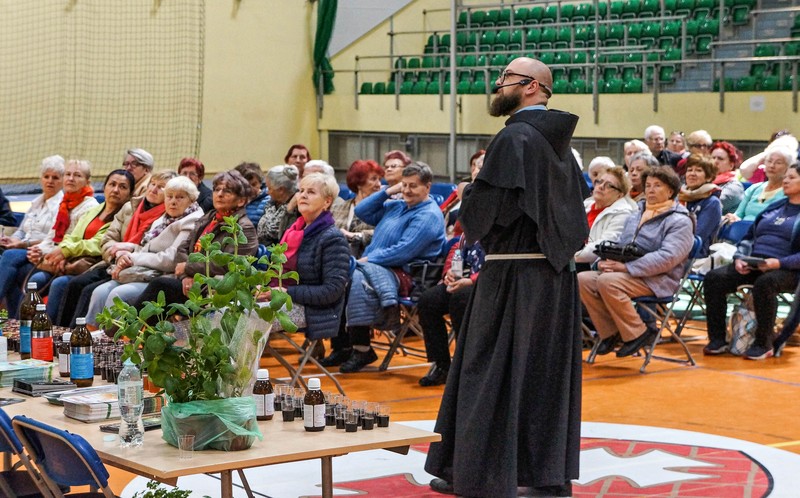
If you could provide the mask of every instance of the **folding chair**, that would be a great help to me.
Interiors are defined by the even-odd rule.
[[[59,486],[89,486],[100,491],[69,495],[69,498],[117,498],[110,489],[108,482],[109,474],[96,452],[84,438],[24,416],[15,416],[12,421],[13,428],[38,469],[52,496],[59,498],[65,497]]]
[[[0,495],[12,498],[50,496],[50,491],[38,471],[33,465],[13,429],[11,420],[4,410],[0,409],[0,451],[3,455],[4,462],[3,469],[0,473]],[[18,461],[12,467],[11,462],[11,457],[17,457]]]

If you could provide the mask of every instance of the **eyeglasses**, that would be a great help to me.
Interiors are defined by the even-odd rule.
[[[385,164],[384,167],[386,169],[402,168],[404,166],[401,164]]]
[[[215,194],[230,195],[234,195],[234,191],[226,187],[219,186],[215,188],[214,187],[213,192]]]
[[[132,169],[138,167],[144,167],[143,165],[135,161],[127,161],[122,163],[123,168],[129,169],[128,168]]]
[[[610,188],[619,192],[622,193],[621,189],[609,181],[608,181],[600,179],[594,182],[594,184],[595,188],[599,187],[604,188]]]
[[[500,76],[500,84],[502,85],[505,81],[507,77],[512,76],[517,76],[524,79],[528,79],[537,82],[544,92],[548,98],[552,97],[552,90],[546,85],[542,83],[532,76],[513,72],[508,70],[504,70]]]
[[[712,146],[709,144],[703,144],[693,143],[695,144],[690,143],[689,146],[690,147],[706,149],[710,148]]]

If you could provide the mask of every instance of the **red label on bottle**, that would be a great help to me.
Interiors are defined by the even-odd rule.
[[[53,361],[53,342],[52,337],[38,338],[35,337],[31,339],[31,358],[51,362]]]

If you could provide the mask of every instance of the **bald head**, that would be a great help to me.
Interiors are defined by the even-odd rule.
[[[537,96],[536,100],[539,101],[543,96],[545,104],[552,95],[552,90],[553,80],[551,70],[545,64],[538,60],[526,57],[521,57],[515,59],[508,64],[507,70],[520,74],[532,76],[539,84],[539,89],[533,93]]]

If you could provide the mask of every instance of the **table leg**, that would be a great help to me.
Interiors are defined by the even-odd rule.
[[[322,498],[333,498],[332,456],[326,456],[321,458],[321,466],[322,488]]]
[[[230,470],[225,470],[220,472],[221,484],[221,498],[233,498],[233,494],[232,485],[233,487],[232,478],[232,474]]]

